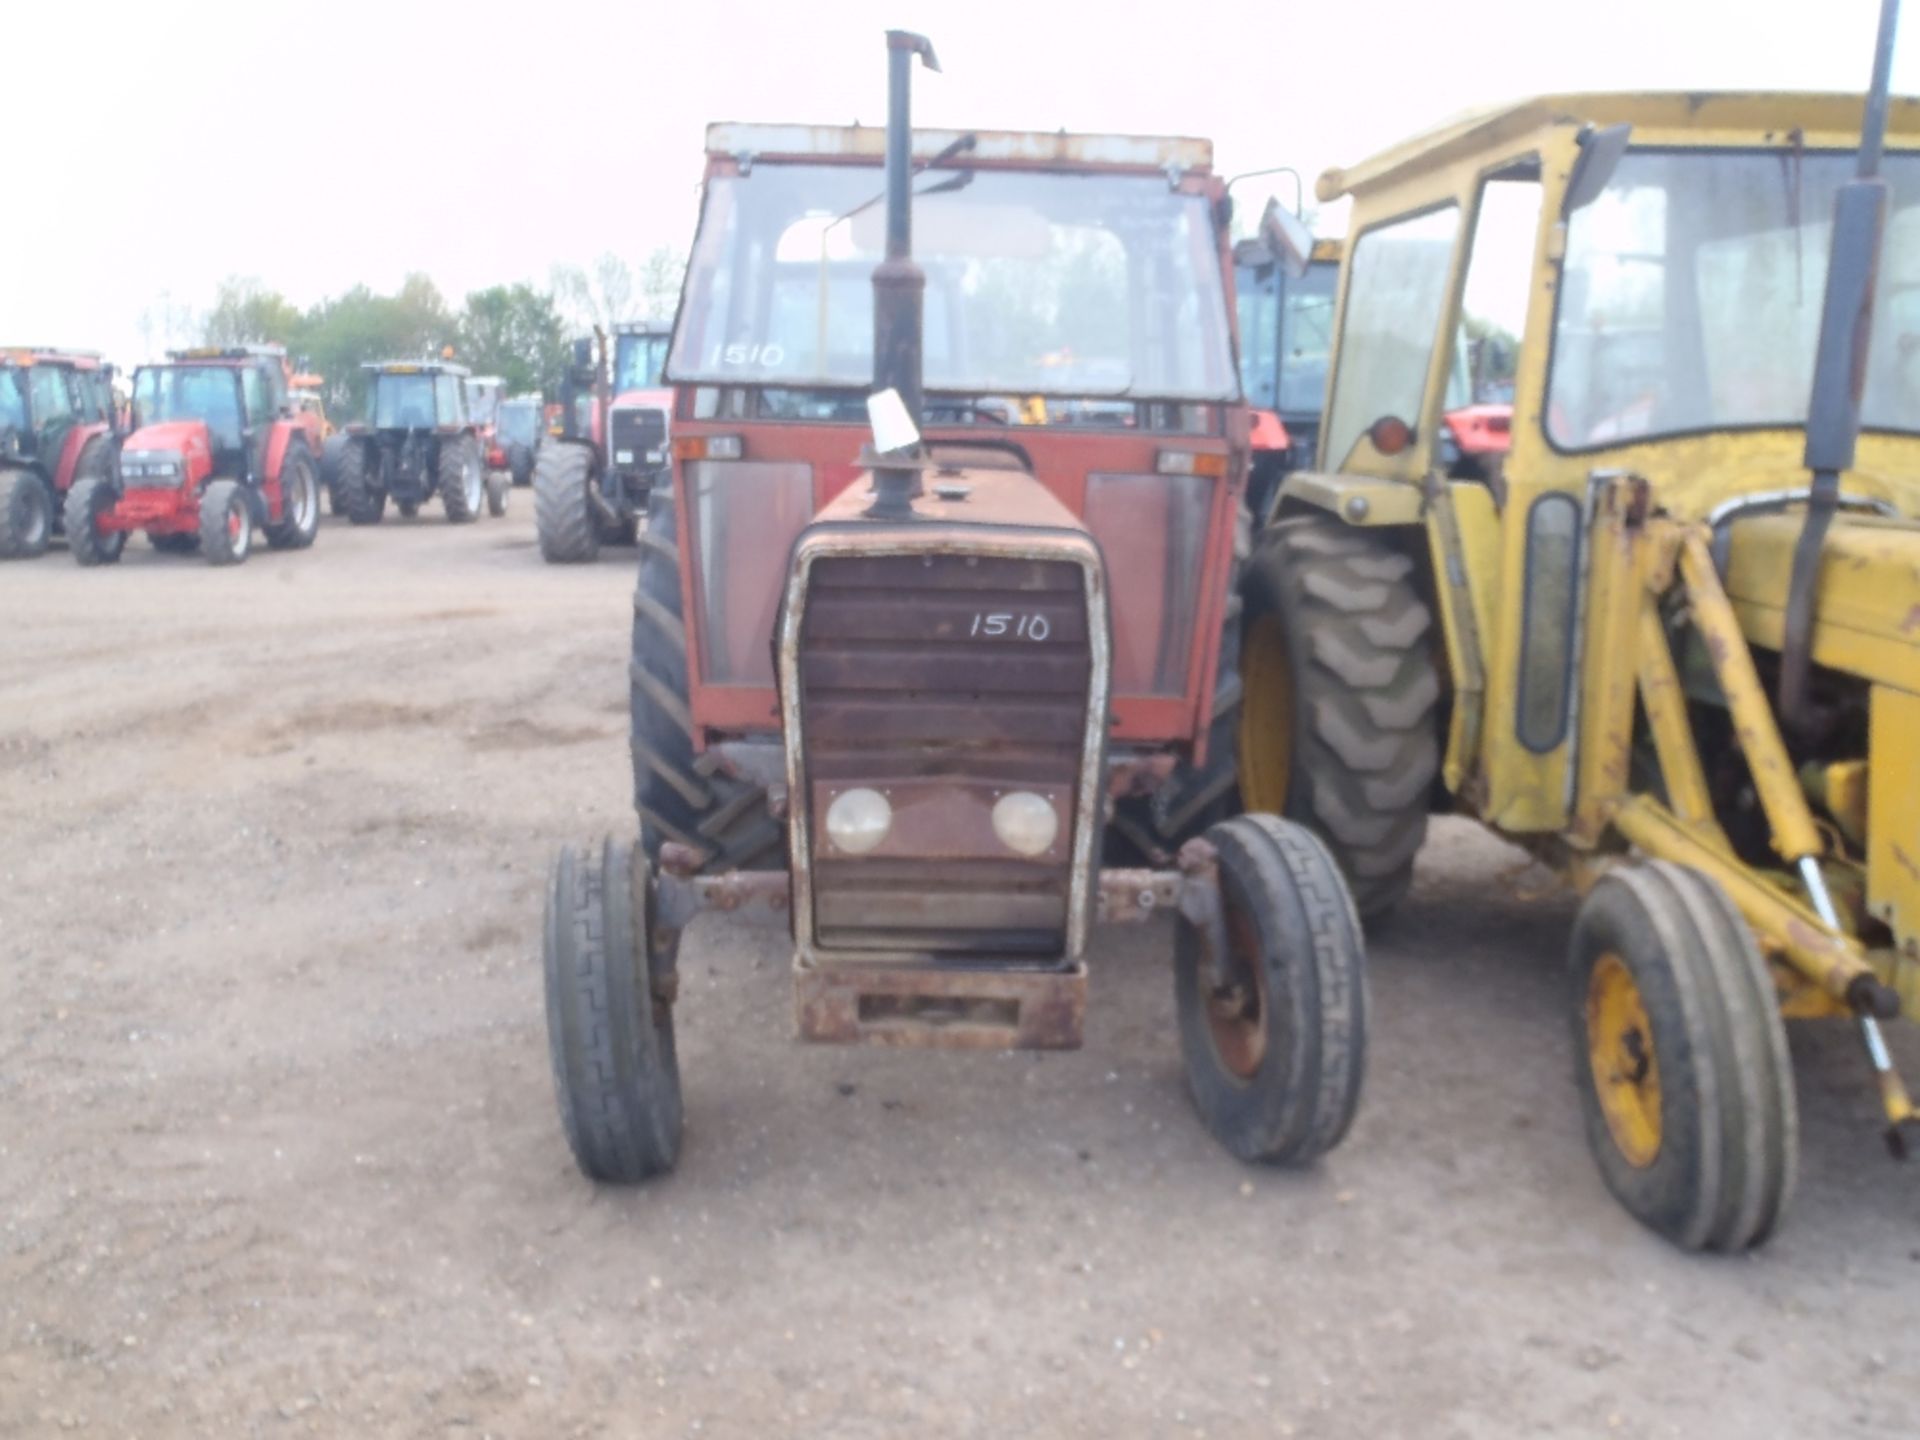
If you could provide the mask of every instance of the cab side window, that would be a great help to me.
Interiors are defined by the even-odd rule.
[[[83,422],[88,424],[99,423],[108,417],[102,404],[101,386],[96,372],[80,371],[73,376],[73,386],[78,402],[79,416]]]
[[[31,400],[35,423],[39,426],[71,420],[75,413],[75,407],[69,390],[65,373],[57,367],[48,365],[36,365],[30,370],[31,382]]]
[[[465,423],[464,382],[460,376],[443,373],[435,377],[436,397],[436,407],[438,411],[438,423],[444,425],[457,425]]]
[[[1520,336],[1524,329],[1533,272],[1533,257],[1542,204],[1538,161],[1529,160],[1488,178],[1482,186],[1463,292],[1461,315],[1444,407],[1450,411],[1469,404],[1511,403]]]
[[[242,384],[247,422],[251,426],[257,426],[265,422],[271,415],[265,380],[259,367],[249,366],[242,370]]]
[[[1374,422],[1390,416],[1417,425],[1460,222],[1459,207],[1450,204],[1369,229],[1360,236],[1352,254],[1329,421],[1323,435],[1322,468],[1339,469]]]

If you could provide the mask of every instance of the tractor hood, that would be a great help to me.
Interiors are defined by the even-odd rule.
[[[144,425],[126,439],[119,454],[119,469],[123,483],[132,487],[160,488],[196,483],[213,469],[208,426],[201,420],[174,420]]]
[[[1812,654],[1817,665],[1920,693],[1920,521],[1842,513],[1835,520],[1825,542],[1816,599]],[[1804,513],[1800,508],[1736,521],[1731,525],[1725,583],[1748,637],[1760,646],[1780,648],[1793,556]]]
[[[123,453],[137,451],[163,452],[191,456],[209,457],[211,452],[207,425],[200,420],[172,420],[145,425],[128,437],[123,446]]]

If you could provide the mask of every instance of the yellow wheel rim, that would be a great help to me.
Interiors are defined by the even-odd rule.
[[[1660,1150],[1662,1131],[1660,1078],[1652,1031],[1642,995],[1629,968],[1616,953],[1603,954],[1590,975],[1585,1010],[1586,1036],[1596,1092],[1612,1141],[1628,1164],[1642,1170],[1651,1164]]]
[[[1239,782],[1244,810],[1277,814],[1285,813],[1291,770],[1293,698],[1285,632],[1277,616],[1265,613],[1250,621],[1242,647],[1241,666],[1243,697],[1238,739]]]

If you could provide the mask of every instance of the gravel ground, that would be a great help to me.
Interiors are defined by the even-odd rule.
[[[571,1167],[549,1089],[537,948],[543,868],[555,842],[630,828],[624,677],[631,551],[576,569],[541,565],[524,490],[506,521],[328,524],[315,550],[219,571],[133,543],[117,569],[84,573],[60,554],[0,571],[0,1435],[897,1435],[1528,1436],[1913,1435],[1920,1430],[1920,1181],[1883,1158],[1865,1064],[1844,1025],[1794,1031],[1805,1139],[1797,1207],[1769,1249],[1741,1260],[1685,1257],[1639,1228],[1606,1197],[1581,1139],[1559,970],[1572,904],[1510,850],[1458,821],[1437,825],[1410,903],[1373,943],[1373,1068],[1348,1144],[1307,1174],[1243,1169],[1202,1132],[1181,1089],[1165,929],[1100,933],[1085,1049],[1040,1057],[804,1049],[792,1041],[784,935],[705,918],[687,934],[678,1021],[689,1125],[679,1171],[644,1189],[594,1190]],[[1920,1076],[1911,1030],[1897,1053]]]

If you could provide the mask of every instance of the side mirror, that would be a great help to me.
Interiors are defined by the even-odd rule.
[[[1310,260],[1313,241],[1311,233],[1300,218],[1279,205],[1277,199],[1270,198],[1260,220],[1259,236],[1268,253],[1289,278],[1297,279],[1305,274]]]
[[[1597,130],[1591,129],[1582,132],[1580,139],[1581,148],[1568,181],[1562,208],[1563,217],[1570,216],[1596,199],[1608,184],[1627,148],[1631,135],[1631,126],[1621,123]]]

